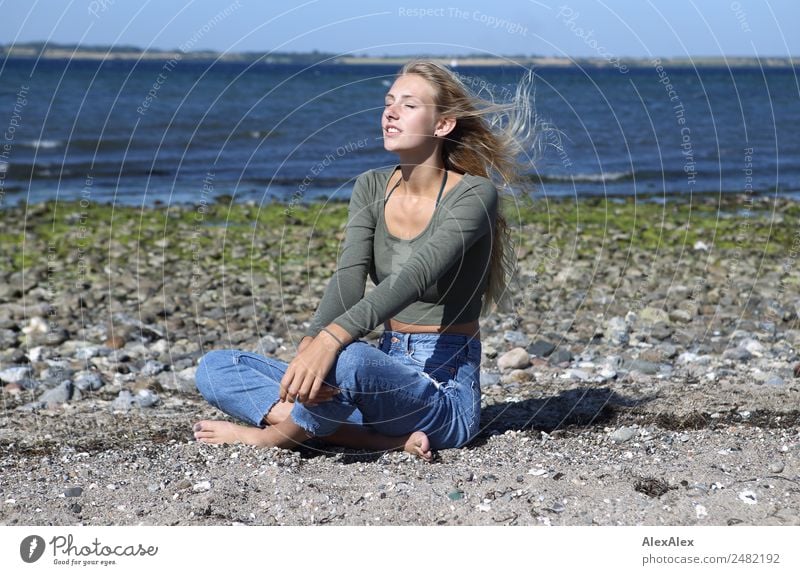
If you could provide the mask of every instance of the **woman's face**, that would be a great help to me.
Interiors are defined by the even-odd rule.
[[[432,86],[423,78],[415,74],[407,74],[397,78],[386,95],[382,123],[384,142],[384,148],[388,151],[410,150],[424,146],[435,146],[436,142],[434,135],[437,125],[437,114],[434,102],[434,91]]]

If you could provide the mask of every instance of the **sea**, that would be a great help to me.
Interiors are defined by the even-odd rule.
[[[19,58],[0,61],[0,206],[57,199],[145,206],[216,201],[257,202],[347,201],[355,178],[367,169],[393,167],[399,158],[383,149],[380,120],[385,96],[399,67],[395,65],[301,65],[227,62],[103,60],[54,60]],[[797,197],[800,193],[800,87],[795,69],[770,67],[670,67],[653,58],[638,68],[534,68],[532,101],[536,122],[532,138],[520,153],[529,185],[511,191],[534,198],[600,196],[658,201],[684,201],[693,194],[762,194]],[[469,89],[488,100],[508,102],[528,70],[519,66],[467,67],[453,62],[452,69]]]

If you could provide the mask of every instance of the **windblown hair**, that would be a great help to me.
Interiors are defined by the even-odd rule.
[[[536,118],[533,110],[531,93],[533,74],[529,69],[516,86],[515,95],[511,101],[497,103],[472,93],[458,75],[442,65],[428,60],[416,59],[405,64],[397,75],[415,74],[427,80],[434,89],[434,100],[439,116],[456,118],[456,126],[444,140],[443,158],[446,169],[490,178],[497,187],[500,201],[492,244],[488,285],[480,315],[489,313],[493,301],[501,309],[508,309],[509,300],[508,285],[516,276],[517,268],[516,254],[510,229],[502,210],[503,190],[513,186],[525,187],[528,181],[523,172],[529,160],[530,145],[537,136],[535,132]],[[518,160],[521,154],[527,158],[522,161]]]

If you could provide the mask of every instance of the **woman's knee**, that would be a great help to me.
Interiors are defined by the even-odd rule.
[[[386,353],[365,342],[357,341],[347,346],[341,353],[337,361],[336,370],[337,379],[343,379],[347,381],[356,381],[364,378],[372,374],[377,370],[384,369],[391,365],[391,359]]]
[[[195,376],[195,383],[198,390],[204,397],[208,399],[214,395],[215,390],[219,391],[219,386],[223,385],[228,378],[224,377],[224,372],[235,365],[235,359],[232,350],[212,350],[201,357],[198,364]]]

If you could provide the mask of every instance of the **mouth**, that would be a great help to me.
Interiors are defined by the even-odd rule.
[[[393,136],[398,134],[402,132],[394,126],[388,126],[388,127],[384,129],[384,134],[387,136]]]

